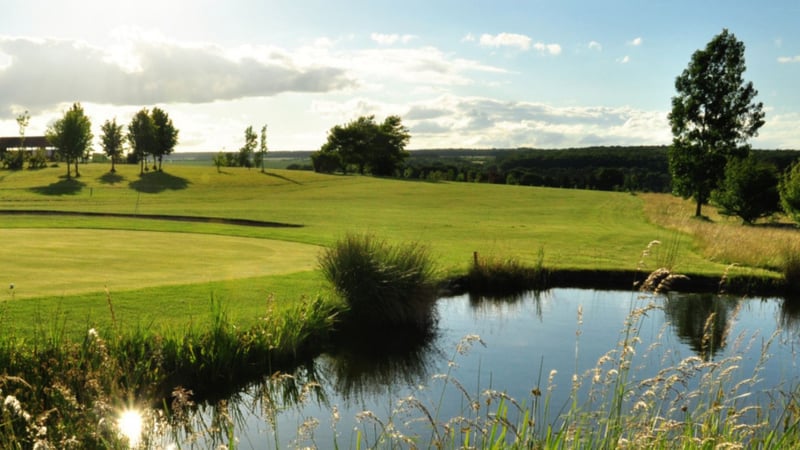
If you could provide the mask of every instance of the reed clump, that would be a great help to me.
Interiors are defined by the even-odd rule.
[[[547,287],[549,271],[543,266],[544,252],[540,247],[536,263],[532,266],[525,265],[515,258],[499,258],[491,256],[486,257],[475,253],[473,257],[473,262],[464,280],[468,291],[474,294],[504,297],[530,290],[542,290]]]
[[[381,327],[387,325],[429,330],[436,321],[435,309],[436,291],[436,269],[427,247],[419,243],[391,244],[370,234],[349,234],[321,253],[319,264],[323,274],[337,292],[347,303],[349,322],[365,326]]]

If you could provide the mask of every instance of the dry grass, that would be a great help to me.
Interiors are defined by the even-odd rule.
[[[644,211],[646,219],[656,225],[688,234],[693,237],[696,247],[696,251],[709,260],[723,264],[732,264],[778,272],[782,272],[786,264],[786,255],[800,247],[800,233],[786,217],[778,217],[768,222],[762,222],[754,226],[745,226],[737,219],[719,215],[714,207],[707,206],[703,209],[708,216],[707,220],[694,218],[694,203],[666,194],[641,194],[644,200]]]

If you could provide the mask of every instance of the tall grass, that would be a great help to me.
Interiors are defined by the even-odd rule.
[[[419,243],[391,244],[370,234],[348,234],[322,253],[319,259],[320,268],[335,290],[346,300],[351,320],[363,326],[377,326],[392,325],[427,330],[435,323],[435,307],[436,293],[435,278],[436,270],[427,248]]]
[[[249,329],[239,329],[229,320],[224,306],[212,298],[210,312],[210,328],[189,328],[182,331],[154,330],[147,327],[113,326],[106,330],[90,329],[78,342],[65,336],[58,317],[52,318],[54,326],[46,327],[33,338],[23,339],[9,333],[0,334],[0,400],[0,448],[127,448],[126,440],[116,427],[117,417],[122,410],[133,405],[143,408],[157,405],[174,392],[190,392],[180,386],[188,386],[197,398],[225,397],[255,378],[292,365],[297,361],[316,353],[328,341],[341,306],[318,297],[302,302],[292,309],[273,315],[273,306],[269,301],[261,323]]]
[[[540,247],[537,259],[533,266],[529,266],[514,258],[499,258],[491,256],[485,257],[476,252],[473,256],[473,263],[464,278],[467,290],[473,294],[505,297],[529,290],[541,290],[547,288],[548,276],[548,271],[544,266],[544,250]]]

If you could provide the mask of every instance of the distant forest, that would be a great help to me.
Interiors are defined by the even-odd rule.
[[[527,148],[505,149],[436,149],[412,150],[394,175],[401,178],[435,181],[455,181],[586,189],[650,192],[671,192],[667,155],[668,146],[604,146],[561,149],[539,149]],[[311,151],[270,151],[267,157],[268,167],[301,170],[312,170],[310,159]],[[793,163],[800,158],[800,150],[752,150],[758,158],[771,163],[782,173]],[[210,165],[214,153],[175,153],[170,156],[171,160]]]
[[[484,150],[452,149],[420,150],[412,151],[397,175],[401,177],[436,181],[440,180],[568,188],[622,191],[671,192],[667,154],[668,146],[642,146],[628,147],[614,146],[610,147],[588,147],[550,150],[529,148]],[[800,150],[754,150],[753,155],[772,164],[782,173],[800,157]]]

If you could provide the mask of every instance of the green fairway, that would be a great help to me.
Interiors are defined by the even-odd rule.
[[[7,257],[0,259],[0,282],[8,286],[14,283],[14,296],[19,298],[63,296],[93,291],[102,292],[106,287],[112,291],[131,290],[146,287],[174,284],[199,283],[312,270],[319,249],[315,246],[281,241],[213,235],[143,231],[72,229],[20,229],[0,229],[0,241],[13,244],[13,252],[4,252]]]
[[[722,274],[726,266],[702,258],[690,237],[648,223],[643,214],[643,198],[621,193],[466,183],[435,183],[356,176],[323,175],[305,171],[225,169],[220,173],[213,167],[166,165],[163,173],[148,173],[140,177],[137,166],[118,166],[117,174],[109,174],[107,165],[92,164],[81,166],[81,179],[63,179],[64,168],[49,168],[37,171],[0,172],[0,209],[70,211],[148,215],[160,214],[255,220],[297,225],[290,228],[241,226],[219,223],[186,222],[117,217],[3,215],[0,233],[4,244],[0,283],[15,283],[16,299],[39,297],[70,305],[73,293],[102,292],[105,286],[143,311],[160,308],[173,294],[160,296],[158,286],[179,285],[201,287],[184,291],[202,298],[192,300],[201,304],[210,298],[209,282],[224,280],[241,304],[260,305],[269,291],[281,297],[317,294],[318,278],[301,286],[313,286],[312,292],[297,292],[289,278],[270,275],[306,272],[315,268],[319,245],[328,246],[348,232],[369,232],[395,242],[417,241],[429,246],[443,276],[465,272],[474,252],[491,257],[515,258],[526,264],[535,262],[543,249],[545,266],[552,269],[637,269],[643,249],[654,239],[664,242],[663,248],[648,260],[644,270],[654,269],[663,260],[674,257],[675,268],[684,273]],[[269,275],[270,288],[248,290],[251,280],[262,280]],[[159,321],[172,322],[169,311]]]

